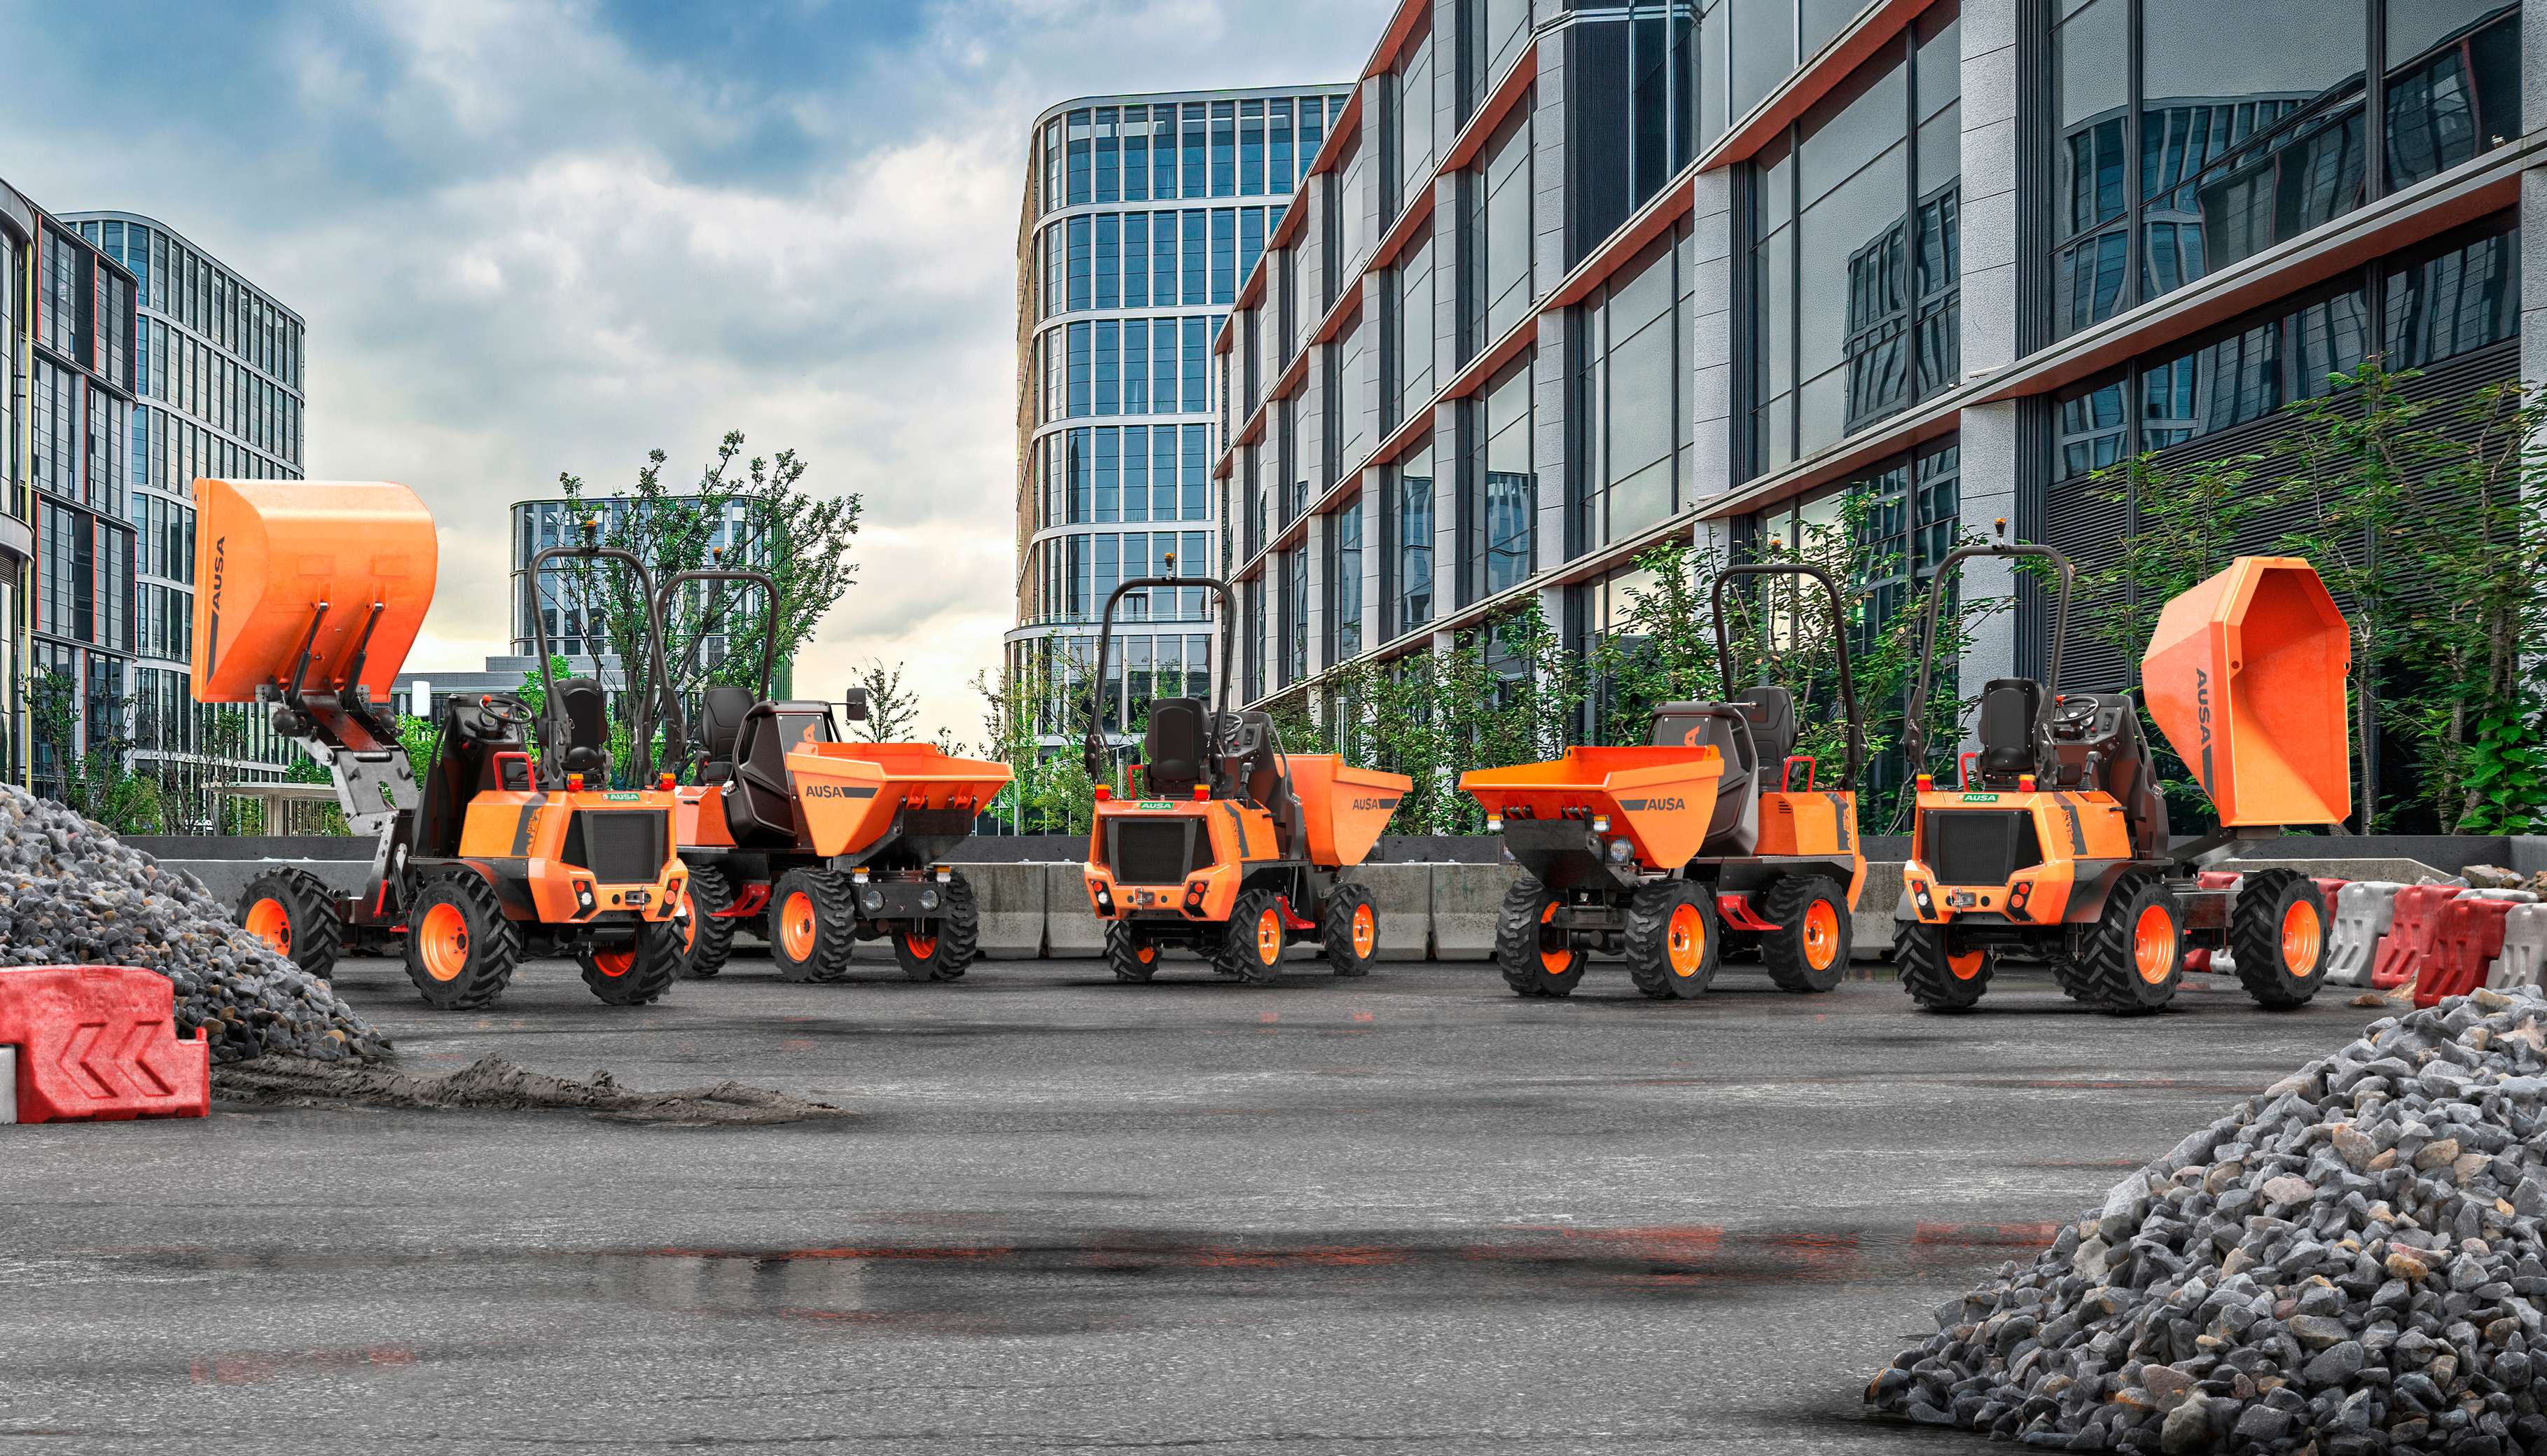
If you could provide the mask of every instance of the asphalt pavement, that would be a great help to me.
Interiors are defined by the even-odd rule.
[[[1965,1452],[2007,1447],[1865,1418],[1857,1397],[1873,1371],[1934,1327],[1927,1311],[2005,1259],[2025,1257],[2121,1174],[2378,1015],[2331,994],[2301,1012],[2264,1013],[2232,988],[2189,988],[2168,1015],[2120,1021],[2075,1008],[2043,980],[2004,979],[1974,1015],[1919,1015],[1880,966],[1821,997],[1778,993],[1756,968],[1728,967],[1704,1000],[1648,1002],[1606,965],[1569,1001],[1520,1000],[1482,964],[1403,964],[1345,981],[1308,962],[1274,987],[1245,987],[1176,963],[1150,985],[1115,985],[1098,962],[984,963],[958,985],[912,985],[878,962],[842,985],[786,985],[758,959],[638,1010],[596,1004],[567,962],[534,963],[491,1013],[433,1014],[391,961],[347,962],[335,985],[397,1042],[402,1069],[439,1074],[492,1053],[538,1071],[657,1090],[734,1078],[852,1107],[855,1118],[772,1128],[623,1126],[573,1114],[218,1106],[211,1120],[0,1128],[0,1453],[781,1449],[791,1452]]]

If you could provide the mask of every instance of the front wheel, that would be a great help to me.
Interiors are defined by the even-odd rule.
[[[272,950],[314,978],[327,979],[342,949],[343,929],[336,912],[334,897],[324,884],[306,871],[293,869],[263,873],[251,880],[236,906],[239,923]]]
[[[1711,985],[1718,964],[1718,924],[1713,897],[1708,888],[1685,880],[1667,879],[1639,885],[1631,900],[1625,953],[1631,978],[1646,994],[1694,998],[1703,995]]]
[[[1962,1012],[1978,1002],[1986,988],[1993,969],[1988,951],[1978,948],[1958,952],[1951,946],[1947,926],[1915,922],[1898,922],[1893,950],[1895,969],[1902,987],[1922,1009],[1943,1012]]]
[[[1272,892],[1260,890],[1239,895],[1217,958],[1221,971],[1255,985],[1270,985],[1279,977],[1286,939],[1280,903]]]
[[[2323,982],[2330,919],[2323,892],[2311,879],[2291,870],[2268,870],[2247,874],[2240,885],[2233,914],[2230,939],[2237,977],[2254,1000],[2268,1007],[2294,1007],[2310,1001]]]
[[[1109,969],[1117,980],[1128,983],[1145,983],[1153,980],[1162,959],[1161,947],[1137,934],[1127,922],[1113,921],[1107,924],[1105,932],[1105,959]]]
[[[846,878],[827,870],[795,869],[782,876],[773,889],[769,916],[769,935],[773,962],[782,980],[792,983],[832,983],[847,979],[856,937],[852,894]]]
[[[683,971],[685,943],[682,928],[675,922],[639,922],[630,946],[602,950],[588,945],[578,949],[577,958],[582,980],[600,1001],[613,1005],[645,1005],[659,999]]]
[[[2097,924],[2086,933],[2078,970],[2098,1008],[2113,1014],[2145,1014],[2166,1007],[2178,987],[2183,970],[2185,942],[2180,908],[2163,881],[2146,879],[2117,884]]]
[[[1765,898],[1764,917],[1779,928],[1761,934],[1761,948],[1767,971],[1780,989],[1800,992],[1827,992],[1834,988],[1848,968],[1854,930],[1845,891],[1828,876],[1792,876],[1780,879]]]
[[[978,909],[968,882],[958,873],[937,888],[940,900],[937,918],[891,933],[895,958],[909,981],[951,981],[962,977],[976,958],[979,929]]]
[[[1516,993],[1528,997],[1563,997],[1569,995],[1583,977],[1589,953],[1571,947],[1567,932],[1551,923],[1563,899],[1536,879],[1525,874],[1511,885],[1498,913],[1495,947],[1496,962],[1506,982]]]
[[[521,931],[504,917],[494,890],[475,874],[461,874],[435,880],[421,889],[410,907],[405,962],[408,975],[427,1002],[441,1010],[477,1010],[490,1004],[503,992],[523,953]]]
[[[1323,919],[1323,943],[1326,957],[1336,977],[1366,977],[1377,961],[1378,940],[1376,902],[1367,888],[1358,884],[1343,884],[1328,897]]]

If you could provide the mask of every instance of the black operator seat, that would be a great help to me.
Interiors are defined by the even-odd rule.
[[[1660,704],[1654,711],[1650,745],[1714,746],[1723,764],[1707,835],[1699,853],[1709,856],[1733,856],[1754,854],[1758,843],[1760,795],[1764,784],[1761,759],[1753,733],[1749,702],[1732,704],[1689,701]]]
[[[744,716],[737,737],[733,780],[723,797],[730,831],[740,847],[768,847],[795,844],[799,839],[799,817],[785,755],[803,744],[840,741],[830,704],[817,701],[759,702]]]
[[[1193,698],[1155,699],[1151,705],[1144,745],[1146,786],[1154,797],[1184,798],[1205,779],[1210,753],[1209,715],[1202,700]]]
[[[700,729],[705,757],[700,774],[701,784],[723,784],[733,778],[739,736],[745,719],[754,703],[749,689],[732,684],[709,684],[703,695]]]
[[[1305,854],[1304,815],[1300,802],[1291,791],[1275,746],[1275,730],[1269,713],[1244,709],[1224,716],[1224,749],[1231,777],[1245,797],[1267,808],[1274,822],[1277,850],[1288,858]]]
[[[2122,806],[2136,855],[2146,858],[2161,857],[2170,839],[2167,813],[2136,707],[2130,695],[2107,693],[2063,694],[2055,703],[2050,726],[2056,762],[2055,787],[2084,792],[2102,790]]]
[[[562,761],[566,772],[582,774],[594,785],[606,783],[611,768],[605,692],[596,680],[573,676],[555,685],[569,728],[568,743]]]
[[[1798,724],[1793,693],[1783,686],[1763,685],[1744,690],[1734,703],[1744,711],[1761,766],[1766,772],[1760,786],[1763,793],[1783,788],[1784,764],[1794,753],[1798,735]]]
[[[2042,702],[2043,685],[2031,679],[1999,679],[1986,682],[1981,700],[1977,728],[1979,746],[1977,787],[1996,790],[2015,790],[2018,777],[2036,771],[2036,752],[2034,727]]]

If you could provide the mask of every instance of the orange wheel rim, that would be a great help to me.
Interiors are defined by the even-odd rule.
[[[437,981],[450,982],[462,975],[469,963],[469,929],[466,917],[458,907],[446,902],[438,902],[428,908],[416,933],[416,942],[425,971]]]
[[[1283,946],[1283,926],[1277,910],[1269,908],[1260,915],[1255,928],[1255,941],[1258,954],[1263,964],[1272,965],[1279,961]]]
[[[809,895],[799,891],[789,895],[782,905],[780,915],[781,946],[786,955],[793,961],[803,962],[812,956],[816,941],[817,918],[814,904]]]
[[[615,979],[626,975],[634,966],[636,957],[633,950],[596,950],[590,955],[594,966],[603,976]]]
[[[1574,956],[1570,946],[1550,951],[1546,946],[1544,929],[1541,936],[1540,958],[1544,972],[1552,976],[1562,976],[1573,968]],[[1542,927],[1550,923],[1559,907],[1557,903],[1552,902],[1545,907],[1542,916]]]
[[[937,944],[937,937],[933,934],[905,934],[904,945],[915,959],[925,961],[933,957]]]
[[[1156,960],[1159,953],[1157,947],[1147,944],[1143,944],[1136,947],[1133,953],[1135,960],[1142,964],[1150,964]]]
[[[1350,938],[1354,956],[1358,959],[1365,959],[1371,955],[1375,946],[1376,932],[1374,909],[1368,904],[1357,904],[1353,913],[1350,929]]]
[[[1960,954],[1947,953],[1946,964],[1951,974],[1958,980],[1971,981],[1980,974],[1984,960],[1984,951],[1976,950]]]
[[[2282,922],[2280,938],[2281,953],[2285,967],[2292,976],[2302,979],[2311,976],[2318,966],[2323,944],[2323,932],[2320,917],[2314,905],[2305,900],[2293,902],[2286,910]]]
[[[275,899],[261,899],[251,906],[246,917],[244,928],[278,954],[288,958],[292,951],[292,938],[289,912]]]
[[[1671,915],[1667,931],[1666,952],[1669,966],[1674,975],[1683,978],[1694,977],[1704,962],[1706,950],[1706,926],[1699,905],[1685,902],[1676,906]]]
[[[2176,963],[2176,931],[2172,918],[2163,906],[2152,904],[2144,909],[2135,922],[2133,950],[2137,972],[2146,983],[2155,985],[2164,982],[2174,971]]]
[[[1832,965],[1838,953],[1839,943],[1838,917],[1835,907],[1826,899],[1817,899],[1806,909],[1801,926],[1802,946],[1805,961],[1812,969],[1823,970]]]

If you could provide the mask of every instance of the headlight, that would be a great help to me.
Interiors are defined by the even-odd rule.
[[[1611,822],[1609,816],[1605,814],[1595,814],[1591,820],[1591,827],[1595,833],[1607,833],[1611,826]]]
[[[920,898],[921,906],[927,910],[935,910],[939,904],[938,893],[933,890],[924,890]]]
[[[870,914],[880,912],[884,903],[884,898],[879,890],[869,889],[862,895],[861,903]]]
[[[1627,838],[1614,838],[1609,841],[1607,851],[1611,864],[1625,864],[1629,861],[1632,855],[1632,844]]]

